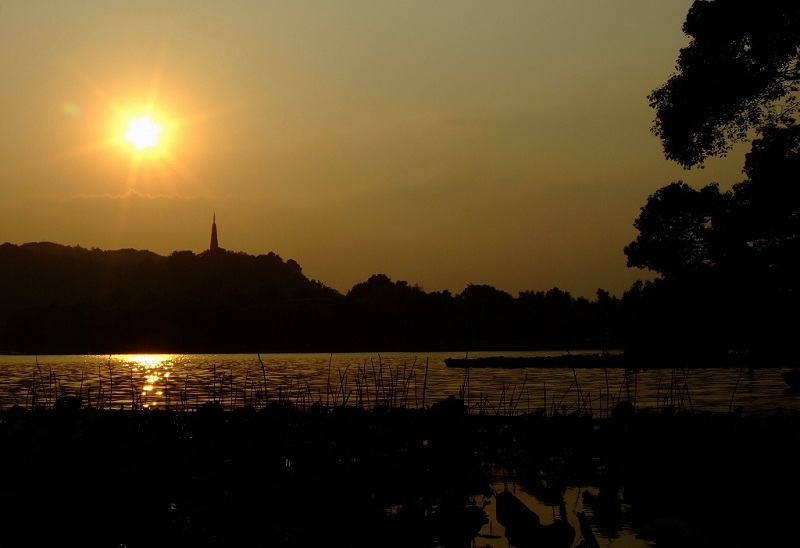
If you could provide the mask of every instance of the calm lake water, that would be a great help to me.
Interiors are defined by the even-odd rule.
[[[747,414],[767,414],[779,409],[800,411],[800,393],[788,389],[780,374],[790,368],[746,369],[653,369],[634,373],[619,369],[469,369],[449,369],[443,359],[462,356],[452,353],[261,354],[263,366],[256,355],[171,354],[155,355],[0,356],[0,407],[31,404],[35,396],[38,405],[52,403],[57,396],[81,394],[85,402],[108,408],[130,407],[132,401],[145,408],[192,408],[212,400],[220,401],[227,409],[250,403],[260,407],[266,401],[286,400],[307,407],[318,401],[324,405],[347,404],[422,406],[453,395],[462,395],[474,411],[520,413],[541,408],[574,411],[580,406],[602,417],[618,401],[627,400],[639,407],[660,408],[668,404],[693,410],[724,411],[741,406]],[[470,357],[490,355],[523,356],[557,355],[561,352],[473,352]]]

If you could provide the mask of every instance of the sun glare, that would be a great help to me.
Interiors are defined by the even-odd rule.
[[[158,138],[162,131],[161,127],[153,122],[153,121],[148,115],[128,121],[128,130],[125,136],[126,140],[133,144],[138,150],[142,150],[156,146],[158,143]]]
[[[108,115],[106,124],[96,132],[97,140],[79,144],[65,151],[56,153],[56,160],[62,160],[99,153],[114,153],[112,162],[125,162],[128,166],[123,193],[133,190],[148,193],[174,192],[180,194],[186,184],[194,188],[187,192],[204,194],[208,191],[184,159],[191,156],[192,146],[197,144],[191,138],[193,129],[207,119],[225,113],[228,108],[219,108],[205,111],[177,112],[169,108],[171,104],[181,104],[176,95],[170,94],[160,98],[158,92],[161,83],[162,71],[159,61],[154,70],[149,91],[146,96],[120,98],[76,68],[76,74],[103,105]],[[83,109],[75,103],[68,102],[61,106],[63,114],[71,118],[83,116],[84,112],[99,113],[98,109]],[[183,106],[193,103],[184,99]]]

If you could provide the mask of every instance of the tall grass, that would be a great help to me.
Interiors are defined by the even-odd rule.
[[[398,364],[385,363],[380,355],[359,364],[334,368],[330,355],[324,388],[313,389],[309,382],[298,375],[278,384],[269,381],[267,365],[258,355],[260,376],[247,369],[243,380],[235,375],[233,369],[219,369],[214,364],[210,377],[203,384],[193,381],[190,373],[181,378],[161,379],[162,398],[155,399],[151,390],[146,389],[147,379],[138,380],[130,369],[128,387],[118,381],[125,376],[114,371],[110,357],[105,368],[98,367],[95,379],[88,379],[83,371],[77,389],[66,389],[62,378],[51,369],[44,371],[37,362],[27,383],[24,403],[15,399],[15,404],[28,409],[51,409],[60,401],[100,409],[119,409],[140,410],[156,408],[185,412],[196,410],[210,402],[226,411],[249,406],[257,410],[273,404],[291,407],[304,412],[328,412],[337,407],[349,406],[361,409],[396,408],[427,409],[429,405],[428,378],[430,364],[427,358],[422,372],[416,359]],[[602,419],[609,417],[621,401],[629,402],[635,410],[641,405],[637,371],[626,371],[618,386],[613,386],[605,369],[605,387],[595,384],[595,393],[585,389],[576,369],[572,369],[572,380],[564,392],[548,391],[547,381],[543,379],[539,390],[526,375],[522,381],[503,383],[494,398],[482,392],[472,393],[470,368],[466,368],[456,396],[463,401],[468,414],[511,416],[535,412],[547,416],[574,414]],[[644,403],[657,410],[694,410],[688,383],[689,369],[673,369],[668,376],[659,378],[655,401]],[[539,406],[535,395],[540,389],[542,394]]]

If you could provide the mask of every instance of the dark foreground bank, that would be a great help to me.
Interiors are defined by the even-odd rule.
[[[767,417],[742,417],[739,413],[711,414],[636,411],[627,403],[618,405],[610,419],[597,420],[588,415],[531,413],[515,417],[468,415],[462,402],[452,397],[425,410],[341,407],[302,413],[287,405],[273,404],[260,411],[248,407],[225,413],[211,402],[196,412],[95,410],[65,403],[53,409],[28,411],[17,407],[0,412],[0,484],[0,547],[57,545],[110,546],[361,546],[468,547],[487,520],[474,498],[487,495],[500,474],[556,509],[564,506],[564,491],[571,486],[598,486],[600,495],[583,497],[592,512],[590,525],[585,514],[574,537],[577,545],[585,525],[611,539],[621,529],[623,512],[637,535],[658,542],[658,546],[734,546],[775,545],[794,534],[794,517],[800,508],[796,495],[800,482],[793,446],[800,437],[800,416],[779,414]]]

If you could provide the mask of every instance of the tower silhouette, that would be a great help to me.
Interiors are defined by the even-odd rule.
[[[217,229],[215,219],[215,212],[214,212],[212,224],[211,236],[210,247],[210,251],[217,251],[220,249],[218,244]]]

